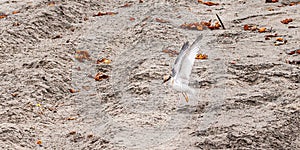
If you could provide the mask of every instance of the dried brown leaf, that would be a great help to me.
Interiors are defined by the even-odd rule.
[[[204,2],[203,4],[210,6],[219,5],[219,3],[209,2]]]
[[[98,16],[111,15],[115,15],[119,13],[117,12],[97,12],[99,13],[92,15],[94,16]]]
[[[201,25],[208,26],[206,27],[211,26],[211,20],[207,22],[203,21],[202,20]]]
[[[109,76],[101,72],[98,72],[94,78],[96,81],[100,81],[104,79],[108,79],[109,77]]]
[[[215,27],[218,29],[222,26],[218,23],[220,22],[215,22]]]
[[[195,28],[198,28],[196,29],[200,31],[203,30],[203,26],[199,25]]]
[[[108,14],[105,12],[99,12],[93,16],[103,16]]]
[[[266,0],[266,3],[274,3],[278,2],[278,0]]]
[[[219,29],[221,29],[219,27],[221,26],[209,26],[208,28],[212,30]]]
[[[69,117],[69,118],[66,119],[68,120],[75,120],[77,118],[73,117]]]
[[[6,18],[8,16],[5,14],[0,14],[0,19]]]
[[[275,40],[277,41],[283,41],[285,40],[281,37],[280,37]]]
[[[185,23],[180,26],[182,28],[192,30],[203,30],[207,28],[212,30],[216,29],[220,29],[221,25],[220,26],[219,22],[215,22],[214,26],[213,24],[212,26],[211,20],[207,22],[203,21],[199,23],[200,22],[189,23]]]
[[[244,30],[250,30],[250,29],[249,25],[245,24],[247,25],[244,25]]]
[[[55,2],[54,1],[50,1],[49,3],[48,1],[48,6],[55,6]]]
[[[73,135],[76,134],[76,131],[73,131],[69,132],[69,135]]]
[[[112,61],[106,58],[102,58],[101,60],[97,60],[97,64],[103,63],[106,64],[110,64],[111,62]]]
[[[211,1],[203,2],[202,0],[198,0],[198,4],[199,3],[209,6],[219,5],[219,3],[209,2]]]
[[[36,144],[37,143],[39,145],[43,144],[42,143],[42,141],[41,140],[37,140]]]
[[[261,33],[266,32],[266,28],[264,27],[260,28],[259,28],[258,32]]]
[[[71,93],[74,93],[79,92],[74,89],[69,89],[70,94]]]
[[[281,23],[286,24],[287,24],[293,21],[293,19],[292,18],[289,18],[282,20]]]
[[[208,59],[208,55],[204,54],[197,54],[195,59],[200,59],[201,60]]]
[[[248,30],[255,31],[257,30],[257,26],[255,25],[250,25],[246,24],[245,26],[244,24],[244,28],[243,26],[244,30]]]
[[[15,97],[19,94],[17,93],[12,93],[11,95],[14,97]]]
[[[291,55],[295,54],[297,52],[294,50],[286,50],[286,54]]]
[[[300,49],[295,49],[297,50],[286,50],[286,54],[291,55],[296,54],[300,54]]]
[[[17,10],[15,11],[13,11],[12,14],[16,14],[21,12]]]

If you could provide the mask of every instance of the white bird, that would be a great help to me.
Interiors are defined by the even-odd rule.
[[[201,35],[197,37],[197,38],[192,44],[189,48],[189,42],[184,43],[180,52],[176,59],[172,69],[172,74],[168,77],[170,78],[165,79],[163,83],[164,83],[171,79],[171,86],[177,91],[181,91],[184,96],[187,103],[189,100],[189,96],[195,96],[195,90],[191,88],[188,86],[189,82],[190,76],[195,59],[196,56],[200,48],[200,42],[203,36]]]

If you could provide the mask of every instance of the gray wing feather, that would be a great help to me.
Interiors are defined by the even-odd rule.
[[[184,53],[188,48],[189,46],[189,42],[185,42],[182,47],[179,54],[178,55],[175,61],[172,71],[172,77],[174,77],[179,70],[180,66]]]
[[[175,80],[181,80],[183,84],[188,84],[191,72],[195,59],[196,56],[200,48],[201,41],[203,36],[201,35],[197,37],[197,38],[193,43],[188,49],[184,51],[180,59],[180,61],[178,64],[179,67],[176,75],[175,76]]]

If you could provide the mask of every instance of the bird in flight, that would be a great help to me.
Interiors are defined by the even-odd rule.
[[[191,44],[193,45],[189,46],[189,42],[185,42],[183,45],[179,54],[177,57],[173,66],[171,75],[166,79],[165,79],[163,83],[168,82],[171,78],[171,86],[177,91],[182,92],[182,93],[185,98],[186,102],[188,102],[190,96],[195,96],[195,90],[191,88],[188,86],[189,82],[190,76],[195,59],[196,56],[200,48],[200,40],[201,42],[203,36],[201,35],[197,37],[197,39]]]

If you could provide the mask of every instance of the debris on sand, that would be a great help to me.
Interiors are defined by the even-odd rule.
[[[100,81],[106,79],[110,78],[109,77],[109,76],[101,72],[99,72],[95,75],[94,79],[97,81]]]
[[[287,18],[289,19],[285,19],[281,21],[281,23],[286,24],[287,24],[293,21],[293,19],[291,18]]]
[[[199,3],[209,6],[212,6],[219,5],[219,3],[211,2],[212,1],[203,2],[202,0],[198,0],[198,4]]]
[[[185,23],[180,26],[181,28],[186,29],[193,30],[197,30],[201,31],[207,28],[211,30],[220,29],[221,26],[219,22],[215,22],[213,25],[211,22],[211,20],[207,22],[202,22],[198,23],[200,22],[189,23]]]
[[[89,52],[86,50],[77,50],[75,56],[75,57],[79,62],[83,62],[85,60],[90,60],[91,59],[90,56]]]
[[[108,15],[112,16],[118,14],[118,12],[98,12],[98,13],[93,15],[94,17],[97,16],[103,16]]]

